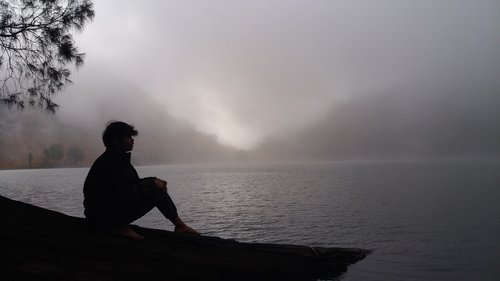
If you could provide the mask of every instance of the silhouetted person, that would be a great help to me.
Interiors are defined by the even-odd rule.
[[[139,240],[144,238],[130,228],[129,224],[143,216],[156,206],[162,214],[175,225],[175,232],[198,233],[187,225],[179,218],[175,205],[167,192],[167,181],[153,177],[139,179],[137,172],[130,162],[131,153],[134,143],[133,137],[138,134],[134,127],[124,122],[112,122],[106,128],[102,136],[106,151],[96,159],[91,168],[84,183],[84,203],[86,219],[93,224],[129,238]]]

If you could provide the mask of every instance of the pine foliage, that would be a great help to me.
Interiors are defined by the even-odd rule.
[[[58,105],[52,101],[53,96],[62,90],[66,84],[70,83],[71,71],[66,67],[70,65],[81,66],[84,61],[84,53],[79,52],[73,39],[72,32],[82,30],[87,22],[93,19],[94,15],[93,3],[89,0],[0,0],[0,103],[23,110],[27,106],[38,106],[50,112],[56,112]]]

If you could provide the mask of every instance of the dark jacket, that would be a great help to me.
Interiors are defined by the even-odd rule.
[[[107,149],[103,154],[99,156],[93,164],[86,178],[84,185],[84,205],[86,218],[92,222],[102,226],[112,226],[120,215],[125,210],[130,207],[139,192],[141,187],[147,184],[153,184],[152,178],[140,179],[137,172],[130,162],[131,153],[125,153]]]

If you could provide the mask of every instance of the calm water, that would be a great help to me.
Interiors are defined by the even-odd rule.
[[[377,249],[371,256],[350,268],[342,281],[364,280],[499,280],[500,272],[500,162],[482,161],[434,161],[430,162],[408,162],[281,164],[214,166],[151,166],[138,168],[140,176],[158,176],[169,180],[169,190],[184,220],[205,234],[243,241],[302,244],[314,246],[339,246]],[[0,171],[0,195],[82,217],[82,184],[89,169],[52,169],[48,170],[14,170]],[[171,230],[172,226],[162,218],[160,212],[154,211],[135,223],[140,225]]]

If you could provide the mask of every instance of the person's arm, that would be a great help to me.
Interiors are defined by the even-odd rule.
[[[152,185],[166,192],[167,192],[167,182],[161,179],[154,177],[148,177],[140,179],[140,186],[144,187],[146,186],[150,186]]]

